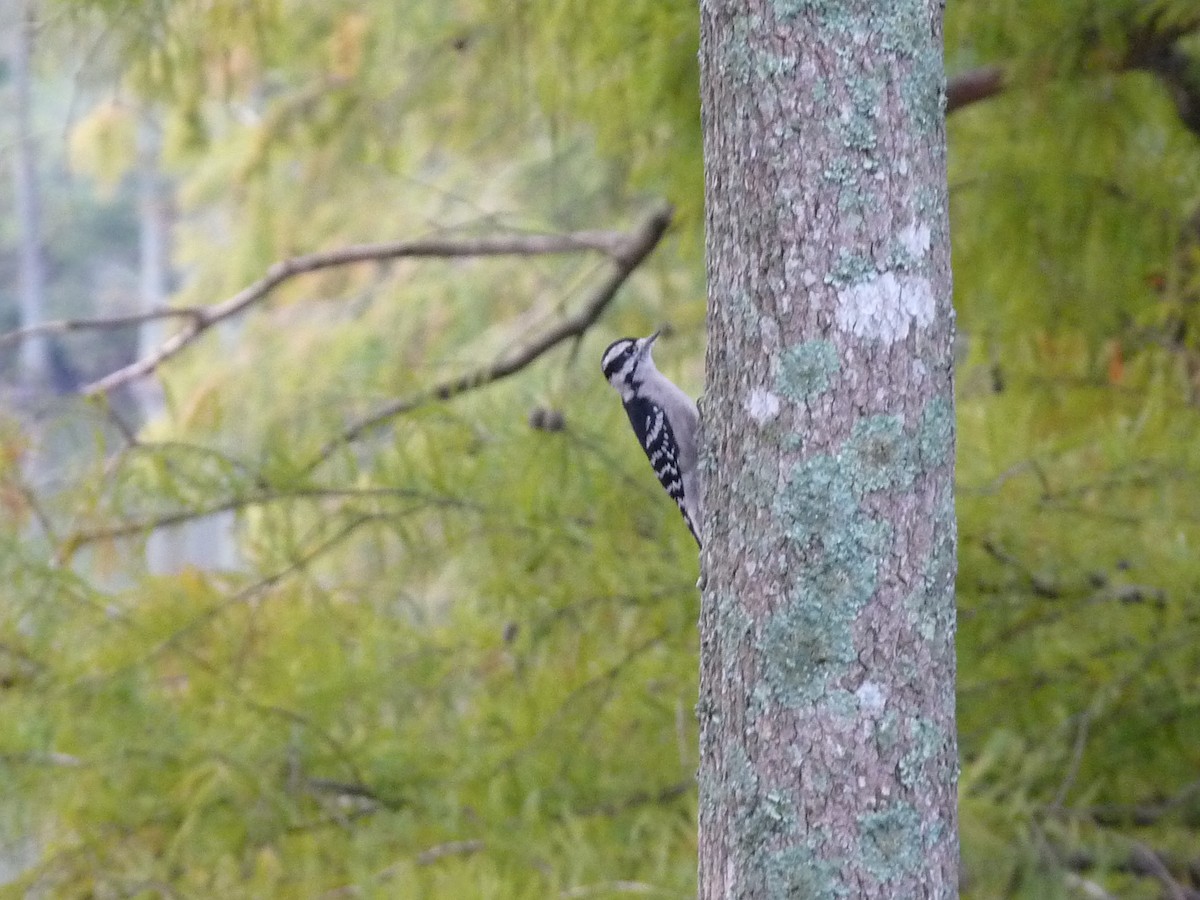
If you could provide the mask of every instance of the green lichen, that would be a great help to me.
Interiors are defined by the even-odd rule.
[[[956,568],[957,523],[955,517],[953,492],[944,487],[934,511],[933,534],[932,544],[924,562],[920,586],[905,598],[904,606],[916,632],[934,651],[941,653],[949,652],[953,645],[953,637],[956,626],[956,608],[953,600]]]
[[[900,742],[900,721],[895,712],[889,711],[878,721],[875,730],[875,740],[881,754],[885,756]]]
[[[826,31],[841,35],[847,34],[856,22],[856,17],[848,8],[844,0],[772,0],[771,6],[777,21],[786,22],[802,14],[808,14],[818,31]]]
[[[866,207],[869,194],[862,186],[863,168],[849,156],[840,154],[821,171],[825,181],[835,186],[837,190],[838,212],[844,215],[861,213]]]
[[[924,859],[919,843],[911,840],[910,834],[921,829],[921,816],[911,804],[899,802],[885,809],[861,815],[858,820],[860,853],[867,871],[882,885],[893,885],[921,871]]]
[[[786,608],[771,616],[765,624],[761,648],[766,667],[761,682],[764,695],[758,699],[767,712],[778,702],[789,708],[796,708],[820,699],[830,691],[827,681],[855,659],[852,629],[854,614],[843,606],[813,602],[811,597],[788,603]]]
[[[881,12],[885,13],[878,18],[878,30],[882,49],[905,58],[911,58],[920,53],[921,49],[931,42],[925,36],[928,32],[928,23],[924,9],[924,4],[915,0],[892,0],[881,5]]]
[[[878,144],[877,131],[884,88],[882,81],[874,77],[859,77],[849,81],[848,90],[850,101],[850,115],[844,121],[840,116],[837,122],[841,130],[843,145],[849,150],[873,154]]]
[[[741,651],[742,644],[747,640],[752,631],[753,625],[742,604],[731,594],[723,592],[714,592],[711,602],[716,603],[716,628],[719,651],[725,659],[737,658]]]
[[[777,494],[777,486],[774,478],[770,477],[763,466],[755,464],[748,460],[742,460],[743,464],[737,472],[732,490],[752,508],[769,508]]]
[[[731,293],[727,305],[730,319],[738,324],[742,332],[749,335],[756,334],[761,325],[762,317],[755,305],[750,294],[744,290]]]
[[[781,355],[775,381],[775,391],[782,396],[795,402],[804,403],[814,399],[828,389],[833,378],[839,373],[840,359],[836,346],[823,338],[803,342],[787,349]]]
[[[910,120],[919,131],[926,133],[941,126],[943,120],[945,79],[942,49],[930,36],[925,5],[917,0],[895,0],[884,8],[878,22],[878,30],[881,49],[893,55],[904,64],[899,86],[901,101]]]
[[[917,425],[917,446],[921,470],[928,471],[940,467],[950,459],[953,448],[955,421],[955,412],[952,398],[947,395],[940,395],[932,398],[923,409]]]
[[[774,842],[779,836],[793,834],[797,827],[797,816],[790,800],[777,791],[756,792],[743,798],[745,802],[739,811],[740,822],[739,833],[748,855],[752,855]]]
[[[876,265],[869,257],[854,253],[846,249],[841,249],[825,280],[826,284],[837,287],[844,287],[858,284],[872,278],[879,273]]]
[[[785,607],[769,617],[765,623],[760,647],[764,664],[763,676],[760,682],[762,695],[756,699],[760,711],[768,713],[779,705],[789,708],[798,708],[819,700],[836,701],[836,711],[849,715],[855,712],[855,701],[852,694],[839,688],[835,683],[856,658],[852,626],[874,589],[874,577],[869,581],[861,581],[856,585],[849,580],[838,587],[850,595],[848,599],[824,597],[814,590],[800,590]]]
[[[790,597],[763,624],[761,647],[765,667],[762,680],[769,699],[793,708],[823,697],[838,700],[846,714],[854,713],[855,699],[835,685],[854,658],[853,624],[876,590],[877,562],[892,541],[890,524],[873,518],[862,509],[855,480],[862,480],[857,466],[847,465],[845,458],[821,454],[796,464],[774,510],[788,537],[811,555]]]
[[[922,771],[927,763],[938,756],[946,741],[944,731],[933,721],[920,716],[911,721],[907,743],[910,749],[900,758],[898,770],[901,783],[908,789],[914,789],[923,782]]]
[[[775,499],[775,517],[783,523],[786,535],[798,544],[807,545],[816,537],[833,533],[847,526],[858,511],[858,501],[846,471],[837,458],[827,454],[820,454],[795,464],[785,487]]]
[[[766,855],[766,897],[773,900],[839,900],[850,895],[850,888],[841,881],[840,873],[843,860],[820,858],[812,847],[805,846],[794,846],[772,851]]]
[[[860,476],[855,485],[859,491],[867,493],[887,489],[906,489],[916,476],[916,449],[913,440],[905,432],[903,423],[898,416],[878,415],[858,420],[842,453],[851,458],[851,466]]]
[[[900,96],[906,112],[915,129],[925,135],[943,127],[945,105],[945,78],[941,52],[931,44],[913,58],[909,71],[900,79]]]
[[[755,75],[761,80],[769,80],[788,75],[794,71],[799,62],[799,58],[793,54],[782,54],[756,49],[753,54]]]

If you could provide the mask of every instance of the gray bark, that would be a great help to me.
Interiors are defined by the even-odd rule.
[[[45,273],[41,242],[41,210],[36,165],[36,148],[33,133],[31,93],[31,60],[35,29],[33,0],[23,0],[18,4],[17,19],[12,36],[11,58],[15,99],[14,122],[16,131],[13,161],[14,195],[19,233],[19,304],[21,328],[39,324],[44,320]],[[19,369],[22,382],[27,388],[36,389],[45,386],[49,373],[48,342],[43,334],[23,339],[19,357]]]
[[[701,51],[709,290],[707,389],[704,401],[705,587],[701,620],[700,897],[705,898],[953,897],[957,894],[955,671],[952,334],[945,153],[941,2],[923,0],[701,0]]]

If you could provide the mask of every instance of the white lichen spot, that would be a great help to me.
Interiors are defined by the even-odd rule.
[[[935,304],[931,283],[927,278],[907,275],[897,276],[890,271],[843,289],[838,293],[836,315],[839,327],[859,337],[877,339],[889,344],[906,339],[915,322],[918,327],[926,327],[933,321]]]
[[[864,681],[855,693],[861,708],[871,713],[878,713],[883,709],[886,701],[885,695],[878,685],[870,681]]]
[[[902,229],[899,235],[899,241],[913,260],[919,260],[927,253],[931,245],[931,232],[927,225],[915,221]]]
[[[756,387],[745,401],[744,406],[752,419],[760,425],[778,416],[781,404],[779,398],[774,394]]]
[[[802,281],[805,286],[810,288],[817,284],[818,280],[818,276],[812,270],[805,270],[802,274]]]

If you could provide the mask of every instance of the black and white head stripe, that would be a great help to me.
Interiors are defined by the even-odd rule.
[[[636,384],[644,380],[644,375],[653,369],[652,361],[643,371],[643,363],[650,361],[650,351],[660,332],[656,332],[648,337],[640,339],[630,338],[623,338],[613,342],[604,352],[601,362],[602,372],[611,385],[621,391],[623,399],[629,399]]]
[[[644,354],[648,351],[658,336],[657,332],[647,338],[639,339],[625,337],[615,341],[605,350],[601,362],[602,371],[607,380],[615,384],[614,377],[620,375],[620,381],[628,381],[636,370]]]

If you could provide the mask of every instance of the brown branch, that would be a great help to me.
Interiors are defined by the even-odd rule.
[[[673,801],[693,790],[696,786],[696,778],[689,778],[656,791],[638,791],[626,797],[577,810],[575,814],[582,817],[591,816],[614,816],[636,808],[648,805],[663,805]]]
[[[206,310],[201,307],[160,308],[147,312],[110,317],[70,319],[50,321],[28,326],[0,334],[0,348],[20,343],[27,338],[40,335],[63,334],[76,331],[93,330],[112,330],[135,326],[163,319],[184,318],[196,321],[202,320],[206,314]]]
[[[593,289],[582,307],[575,313],[565,318],[539,338],[488,365],[387,404],[350,425],[321,449],[307,469],[316,468],[339,448],[356,440],[393,419],[431,402],[448,400],[465,392],[488,385],[517,373],[563,342],[580,337],[596,322],[623,284],[658,244],[671,221],[672,209],[663,205],[650,214],[633,233],[621,237],[621,245],[612,249],[613,268],[609,275]]]
[[[1200,15],[1175,18],[1165,22],[1161,11],[1142,21],[1127,23],[1126,44],[1121,55],[1104,69],[1113,73],[1144,71],[1155,76],[1167,91],[1184,126],[1194,133],[1200,134],[1200,66],[1187,51],[1180,49],[1178,42],[1200,30]],[[1005,66],[993,64],[962,72],[948,79],[946,111],[947,115],[967,106],[998,95],[1010,87]]]
[[[1009,84],[1004,69],[998,65],[989,65],[959,73],[947,79],[946,93],[947,97],[946,108],[947,115],[967,106],[992,97],[1004,91]]]
[[[295,257],[272,265],[265,276],[220,303],[188,313],[191,321],[151,353],[84,387],[83,393],[89,396],[100,395],[152,373],[214,326],[241,313],[262,300],[283,283],[303,274],[364,262],[381,262],[404,258],[444,258],[553,255],[592,251],[609,255],[620,267],[634,239],[622,233],[603,231],[582,231],[564,234],[517,234],[486,236],[477,238],[436,238],[358,245]]]
[[[1064,818],[1089,820],[1102,827],[1117,828],[1154,826],[1166,818],[1177,818],[1185,828],[1200,828],[1200,814],[1189,805],[1193,799],[1200,797],[1200,778],[1186,784],[1174,794],[1164,799],[1128,804],[1111,803],[1069,808],[1047,809],[1049,813]]]

